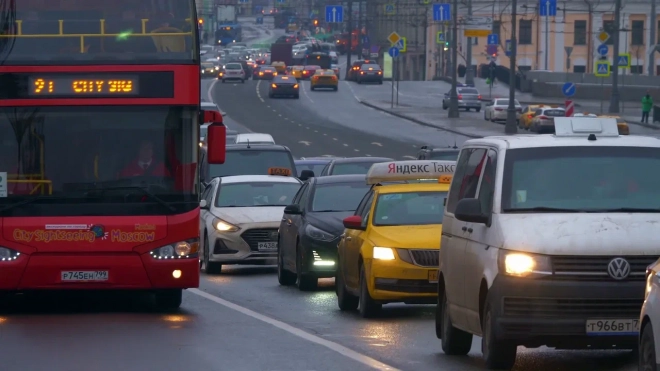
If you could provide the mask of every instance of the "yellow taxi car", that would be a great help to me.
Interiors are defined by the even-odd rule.
[[[334,71],[330,69],[318,69],[315,73],[310,80],[310,89],[313,91],[317,89],[324,88],[331,89],[338,92],[338,78]]]
[[[597,117],[606,118],[613,118],[617,120],[617,124],[618,130],[620,135],[630,135],[630,132],[629,127],[626,121],[622,118],[618,116],[606,115],[601,115]]]
[[[445,200],[456,165],[455,161],[417,161],[380,162],[371,166],[367,176],[367,183],[372,185],[353,215],[343,220],[345,230],[338,244],[338,261],[336,277],[336,292],[339,308],[343,311],[359,310],[361,316],[367,318],[376,316],[382,308],[382,304],[400,302],[415,304],[435,303],[437,299],[438,263]]]
[[[273,68],[274,66],[278,73],[279,74],[285,74],[287,69],[287,67],[285,63],[284,62],[276,61],[274,62],[272,62],[271,65]]]
[[[296,65],[297,66],[292,66],[291,69],[290,74],[297,79],[301,79],[303,74],[304,66],[300,66]]]

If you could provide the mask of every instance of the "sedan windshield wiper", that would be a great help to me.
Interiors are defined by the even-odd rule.
[[[146,188],[137,186],[119,186],[115,187],[105,187],[91,190],[86,194],[89,198],[89,194],[97,192],[101,194],[107,191],[133,190],[138,190],[145,194],[145,195],[149,197],[172,212],[176,212],[176,208],[170,205],[165,201],[148,190]]]
[[[532,207],[530,208],[509,208],[503,209],[503,212],[509,213],[522,212],[520,213],[531,212],[558,212],[573,213],[588,212],[587,210],[573,209],[564,208],[544,207]]]
[[[605,212],[618,213],[616,212],[625,213],[660,213],[660,208],[636,208],[624,207],[624,208],[602,209],[593,210],[593,212]]]
[[[11,204],[4,207],[0,209],[0,214],[1,214],[6,211],[22,206],[33,203],[37,201],[44,200],[58,200],[65,199],[68,197],[54,196],[56,197],[50,196],[37,196],[28,199]]]

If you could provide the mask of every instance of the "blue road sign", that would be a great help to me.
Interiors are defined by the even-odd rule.
[[[433,20],[436,21],[450,21],[451,19],[451,8],[450,4],[446,3],[440,3],[438,4],[433,4]]]
[[[490,45],[498,45],[499,43],[499,38],[498,34],[489,34],[487,38],[487,44]]]
[[[629,66],[629,55],[625,54],[623,55],[619,55],[618,57],[618,61],[617,65],[620,66]]]
[[[326,6],[325,19],[327,23],[342,23],[343,21],[343,6],[339,5],[328,5],[330,6]]]
[[[575,95],[576,91],[576,86],[575,84],[571,82],[568,82],[563,85],[562,90],[563,94],[567,97],[571,97]]]
[[[510,39],[505,41],[505,55],[507,56],[511,56],[512,50],[512,42]]]
[[[551,16],[553,17],[557,15],[557,0],[539,0],[539,15],[542,16]]]
[[[278,3],[285,3],[286,0],[277,0]]]
[[[399,56],[400,52],[399,48],[395,47],[397,46],[391,46],[388,51],[389,55],[393,58],[395,58]]]
[[[601,56],[605,56],[608,54],[609,50],[608,46],[605,44],[601,44],[597,49],[598,54]]]
[[[386,4],[385,7],[385,13],[388,15],[394,15],[396,11],[395,12],[395,8],[394,4]]]
[[[601,77],[606,77],[610,76],[610,65],[608,61],[597,61],[596,64],[596,71],[595,75]]]

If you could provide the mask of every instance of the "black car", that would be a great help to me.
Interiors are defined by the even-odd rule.
[[[360,202],[371,186],[366,184],[365,175],[343,175],[343,176],[312,178],[305,183],[293,199],[292,204],[284,208],[284,215],[279,229],[278,250],[278,280],[281,285],[292,285],[297,283],[300,290],[312,290],[317,287],[318,279],[335,277],[337,252],[337,245],[344,230],[343,219],[353,214]]]
[[[457,161],[460,150],[458,147],[435,148],[428,146],[422,146],[417,154],[417,160],[432,160],[453,161]]]
[[[349,70],[348,69],[347,80],[350,81],[357,81],[357,76],[362,65],[367,64],[372,64],[376,62],[372,60],[359,60],[353,62]]]
[[[260,66],[256,68],[255,67],[253,74],[253,79],[256,80],[273,80],[275,76],[279,75],[278,74],[276,68],[271,66]]]
[[[252,146],[247,144],[228,144],[226,147],[226,158],[224,164],[209,164],[206,154],[206,149],[202,147],[200,152],[199,169],[201,180],[204,186],[209,183],[213,178],[218,177],[242,175],[268,175],[269,168],[286,168],[291,170],[292,177],[295,173],[295,165],[292,154],[288,147],[272,144],[264,144]]]
[[[394,161],[392,158],[370,157],[354,157],[352,158],[346,158],[334,159],[328,163],[321,173],[320,176],[360,174],[366,175],[369,170],[374,163],[378,163]]]
[[[269,88],[269,98],[282,97],[292,97],[295,99],[299,99],[299,84],[295,77],[291,76],[278,76],[280,75],[274,77],[271,84]]]
[[[367,82],[372,82],[380,84],[383,84],[383,72],[379,65],[375,64],[363,64],[360,68],[359,72],[356,76],[356,83],[361,84]]]
[[[311,171],[314,175],[320,174],[327,164],[334,159],[330,157],[319,157],[317,158],[304,158],[298,159],[294,161],[295,163],[298,176],[301,177],[303,171]]]

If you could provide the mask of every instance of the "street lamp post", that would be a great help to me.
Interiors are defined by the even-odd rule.
[[[457,87],[457,71],[458,45],[458,0],[454,0],[452,7],[452,19],[453,23],[452,34],[451,56],[452,62],[450,68],[452,79],[451,86],[450,101],[448,113],[448,118],[459,118]]]
[[[517,37],[516,39],[517,29],[517,0],[512,0],[511,5],[512,8],[511,13],[511,48],[509,86],[509,102],[507,110],[507,119],[505,129],[505,134],[517,134],[517,119],[516,115],[517,113],[515,105],[515,93],[516,69]]]

